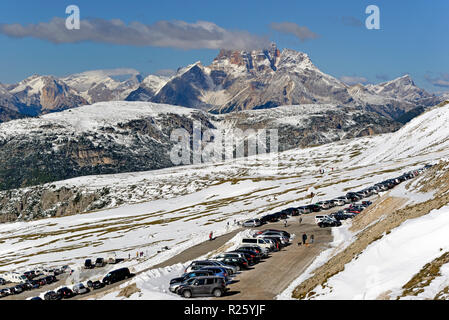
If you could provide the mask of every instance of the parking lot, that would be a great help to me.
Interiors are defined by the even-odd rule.
[[[337,227],[341,225],[340,221],[354,217],[362,212],[380,192],[389,190],[398,184],[414,177],[425,169],[420,169],[389,180],[384,181],[373,186],[357,192],[348,192],[346,196],[342,196],[335,199],[313,203],[313,194],[310,200],[311,204],[295,208],[284,209],[278,212],[261,217],[257,222],[262,224],[252,228],[262,232],[271,229],[289,232],[292,237],[287,245],[281,245],[280,239],[269,241],[271,246],[280,246],[280,250],[273,250],[269,255],[254,263],[248,270],[235,272],[232,276],[232,281],[227,281],[226,295],[220,299],[272,299],[281,292],[306,269],[318,254],[327,247],[332,240],[331,227]],[[171,265],[176,263],[191,261],[201,256],[218,249],[242,229],[241,228],[230,233],[200,244],[185,251],[159,265],[151,268],[157,268]],[[1,299],[12,300],[31,298],[67,285],[71,291],[73,280],[67,272],[57,275],[57,281],[40,287],[15,294],[6,295]],[[84,299],[101,297],[105,293],[110,292],[127,280],[121,278],[106,286],[101,281],[97,281],[98,286],[91,287],[88,293],[77,295],[69,295],[73,299]],[[86,284],[89,279],[98,279],[111,270],[121,267],[117,264],[97,267],[90,269],[81,269],[77,275],[76,283],[82,282]],[[299,245],[305,232],[308,236],[307,245]],[[240,253],[239,262],[246,260],[244,256],[253,254],[248,252]],[[253,249],[246,248],[245,250],[254,251],[260,255],[258,245],[252,245]],[[0,286],[0,290],[13,287],[17,284],[8,284]],[[60,300],[61,296],[56,295],[53,300]],[[313,244],[310,240],[313,234],[314,238]],[[139,273],[147,271],[142,269]],[[41,275],[37,279],[45,276]]]

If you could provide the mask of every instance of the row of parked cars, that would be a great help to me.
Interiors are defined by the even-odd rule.
[[[101,289],[107,285],[130,278],[134,275],[130,273],[128,268],[125,267],[111,271],[101,280],[88,280],[86,284],[80,283],[76,284],[70,288],[69,286],[62,287],[56,290],[49,291],[44,294],[43,299],[39,296],[33,297],[28,300],[55,300],[68,299],[78,295],[86,294],[93,290]]]
[[[320,228],[329,227],[337,227],[342,225],[341,220],[351,219],[358,215],[365,209],[373,203],[370,201],[362,201],[361,203],[351,204],[346,208],[330,214],[328,215],[319,215],[315,216],[315,221]]]
[[[54,283],[58,281],[57,276],[69,270],[69,265],[65,265],[59,268],[49,269],[37,269],[31,270],[21,273],[13,272],[5,274],[4,278],[0,278],[0,285],[5,285],[9,283],[17,283],[11,287],[0,289],[0,297],[5,297],[11,295],[19,294],[25,291],[27,291],[40,288],[40,287]]]
[[[69,272],[72,269],[67,265],[55,268],[38,268],[23,272],[10,272],[5,274],[0,280],[0,285],[4,286],[10,283],[15,284],[9,288],[0,289],[0,297],[3,297],[24,292],[29,290],[38,289],[46,285],[54,283],[60,280],[56,276]],[[35,297],[30,299],[37,300],[57,300],[70,298],[76,295],[88,293],[91,289],[95,290],[103,287],[107,284],[122,280],[123,277],[129,277],[129,271],[126,267],[125,270],[119,269],[109,273],[104,277],[102,281],[87,281],[85,284],[79,283],[69,288],[65,287],[59,288],[58,290],[46,292],[42,297]],[[107,263],[116,264],[124,259],[117,259],[115,253],[110,253],[106,259],[102,258],[96,258],[94,262],[92,259],[85,259],[84,268],[89,269],[100,267],[104,267]]]
[[[250,269],[252,266],[269,257],[270,253],[279,250],[284,246],[288,245],[290,240],[290,234],[286,231],[271,229],[260,231],[256,231],[253,237],[241,239],[241,243],[236,249],[219,254],[211,259],[194,261],[185,269],[183,274],[179,277],[171,279],[169,288],[170,292],[175,293],[185,298],[189,298],[199,296],[212,296],[219,297],[225,294],[229,290],[228,285],[233,282],[233,278],[241,271]]]
[[[425,166],[419,169],[407,172],[397,177],[380,182],[372,186],[356,192],[349,192],[345,195],[329,200],[320,201],[316,203],[297,207],[288,208],[272,214],[267,214],[260,218],[256,218],[245,221],[242,225],[246,227],[257,227],[269,222],[276,222],[282,219],[286,219],[290,216],[295,216],[328,210],[337,206],[344,206],[351,203],[352,206],[339,212],[334,218],[330,217],[324,221],[317,221],[320,227],[333,226],[339,226],[344,218],[351,218],[355,216],[350,213],[360,213],[367,205],[367,200],[359,204],[353,204],[354,203],[363,199],[379,193],[385,191],[389,190],[400,183],[415,177],[423,172],[423,171],[432,167],[430,164],[426,164]],[[358,208],[358,212],[354,211]]]
[[[0,290],[0,297],[5,297],[10,295],[19,294],[25,291],[34,290],[32,289],[37,289],[45,285],[48,285],[56,282],[59,280],[53,275],[50,275],[46,276],[40,277],[36,279],[32,279],[28,280],[25,282],[17,284],[11,287],[5,288]]]

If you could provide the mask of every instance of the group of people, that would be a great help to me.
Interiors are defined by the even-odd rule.
[[[303,233],[302,238],[302,243],[300,242],[298,242],[298,246],[302,244],[303,245],[308,245],[309,243],[307,242],[308,238],[307,234],[305,233]],[[310,244],[313,244],[314,242],[314,235],[312,235],[314,234],[310,235]]]
[[[140,258],[138,257],[142,258],[144,256],[144,252],[142,251],[138,252],[140,251],[136,251],[136,258]],[[131,258],[131,254],[129,252],[128,254],[128,260],[132,259]]]

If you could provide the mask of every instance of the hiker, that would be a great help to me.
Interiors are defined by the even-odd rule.
[[[309,243],[313,244],[314,242],[314,235],[312,234],[310,238],[311,240],[311,242]]]
[[[211,231],[209,235],[209,239],[210,241],[213,240],[213,232]]]
[[[302,242],[305,246],[307,238],[307,237],[306,233],[303,233],[302,238]]]

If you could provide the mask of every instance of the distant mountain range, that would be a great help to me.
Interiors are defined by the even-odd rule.
[[[222,50],[209,66],[203,66],[200,61],[181,69],[172,77],[150,75],[144,78],[138,71],[131,69],[103,70],[89,71],[60,78],[34,75],[16,84],[0,85],[0,122],[27,116],[33,116],[60,111],[92,103],[118,100],[155,102],[205,110],[215,113],[225,113],[242,110],[261,109],[271,108],[284,105],[319,104],[330,104],[367,109],[394,120],[415,108],[432,106],[444,101],[444,97],[437,96],[417,87],[409,75],[376,85],[371,84],[365,85],[359,84],[351,86],[319,70],[312,62],[307,54],[288,49],[280,50],[274,45],[269,49],[249,52]]]

